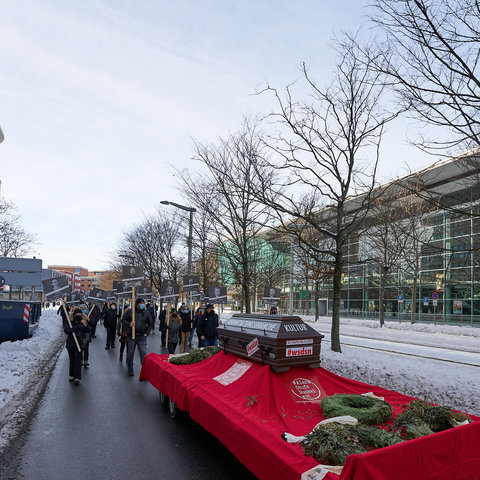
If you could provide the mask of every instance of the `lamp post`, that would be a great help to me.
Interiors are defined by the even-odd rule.
[[[193,213],[196,212],[196,208],[184,206],[176,203],[164,200],[165,201],[160,201],[161,204],[166,205],[171,205],[182,210],[186,211],[190,213],[189,218],[189,231],[187,243],[188,247],[188,258],[187,271],[188,269],[187,275],[191,275],[192,265],[192,255],[193,233]]]

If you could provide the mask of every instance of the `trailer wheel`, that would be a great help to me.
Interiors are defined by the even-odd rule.
[[[169,415],[172,419],[176,419],[178,417],[179,411],[175,402],[170,399],[168,399],[168,405]]]
[[[164,393],[160,392],[159,391],[159,395],[160,401],[162,406],[166,408],[168,405],[169,400],[167,396]]]

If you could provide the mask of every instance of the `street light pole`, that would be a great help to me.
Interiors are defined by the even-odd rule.
[[[192,258],[193,236],[193,213],[196,212],[196,209],[192,207],[189,207],[172,202],[164,200],[165,201],[160,201],[161,204],[166,205],[171,205],[182,210],[190,212],[189,219],[189,233],[187,241],[188,251],[188,263],[187,267],[188,275],[191,275],[192,265]]]

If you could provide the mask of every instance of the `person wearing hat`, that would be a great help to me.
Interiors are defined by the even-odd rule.
[[[270,309],[270,314],[274,314],[276,315],[278,313],[277,308],[275,305],[272,305]]]
[[[218,316],[215,312],[212,304],[207,304],[205,312],[203,316],[199,318],[197,326],[197,334],[201,343],[200,347],[213,346],[218,346],[218,337],[217,328],[221,323]]]
[[[126,360],[129,376],[134,376],[133,363],[134,353],[137,346],[138,348],[141,365],[146,354],[147,344],[147,337],[150,333],[153,326],[152,318],[145,305],[145,301],[139,297],[135,303],[135,322],[132,321],[132,309],[126,311],[122,319],[122,324],[127,327],[127,356]],[[134,327],[135,331],[135,339],[132,338],[132,331]]]
[[[71,326],[68,322],[66,316],[63,321],[63,329],[67,336],[66,347],[69,357],[69,381],[77,385],[80,383],[81,377],[81,367],[83,350],[88,342],[87,339],[87,335],[90,331],[90,327],[88,324],[88,317],[83,313],[81,308],[77,306],[73,308],[69,315]],[[74,338],[74,333],[76,337],[81,351],[78,351],[77,344]]]

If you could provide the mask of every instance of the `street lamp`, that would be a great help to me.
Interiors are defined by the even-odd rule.
[[[190,212],[189,221],[189,233],[187,243],[188,241],[188,260],[187,271],[188,269],[187,275],[191,275],[192,265],[192,255],[193,233],[193,213],[196,212],[196,208],[184,206],[176,203],[164,200],[165,201],[160,201],[161,204],[166,205],[171,205],[182,210]]]

